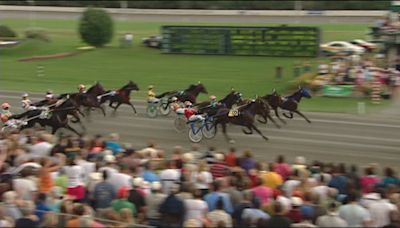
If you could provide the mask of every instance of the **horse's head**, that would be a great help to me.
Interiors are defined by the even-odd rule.
[[[123,88],[130,90],[133,90],[138,91],[139,89],[138,85],[132,81],[130,79],[129,81]]]
[[[229,94],[219,101],[219,102],[224,104],[229,108],[235,104],[241,102],[242,98],[242,94],[238,92],[232,91]]]
[[[199,83],[197,86],[198,91],[201,93],[208,94],[208,92],[205,87],[202,83]]]
[[[300,87],[298,91],[302,97],[310,98],[312,97],[308,89]]]

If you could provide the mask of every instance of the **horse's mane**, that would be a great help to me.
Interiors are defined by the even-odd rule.
[[[300,93],[301,89],[298,89],[298,90],[292,93],[291,95],[285,97],[288,98],[289,98],[289,99],[294,97],[295,96]]]
[[[198,85],[191,84],[185,91],[191,91],[195,89],[195,87],[196,89]]]
[[[96,88],[100,88],[104,90],[101,84],[97,82],[97,83],[89,88],[86,93],[89,93],[94,92],[92,91]]]
[[[225,96],[225,97],[218,101],[221,103],[225,103],[223,102],[225,101],[232,95],[236,93],[235,91],[231,91],[230,93]]]

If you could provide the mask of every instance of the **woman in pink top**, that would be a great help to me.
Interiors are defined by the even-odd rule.
[[[253,192],[254,196],[258,198],[260,201],[262,206],[268,203],[273,197],[273,190],[270,188],[262,184],[262,180],[261,178],[257,178],[256,183],[256,187],[252,188],[251,191]]]
[[[373,167],[369,167],[365,169],[365,175],[360,178],[361,187],[362,191],[364,194],[373,191],[375,186],[380,182],[380,178],[375,175],[374,169]]]
[[[274,171],[282,176],[283,180],[286,180],[291,174],[291,168],[289,164],[285,163],[285,159],[283,155],[279,155],[275,164],[274,165]]]

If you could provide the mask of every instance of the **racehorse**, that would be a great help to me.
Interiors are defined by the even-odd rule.
[[[308,123],[312,122],[302,113],[298,110],[298,105],[303,97],[307,98],[311,98],[311,95],[307,89],[300,87],[299,88],[299,89],[291,95],[284,98],[279,107],[290,112],[288,116],[286,113],[283,113],[284,116],[288,118],[293,118],[293,113],[295,113],[299,115],[305,119]]]
[[[222,108],[218,110],[216,115],[214,117],[214,122],[215,128],[219,123],[222,127],[222,130],[226,139],[232,143],[234,142],[227,134],[226,129],[226,125],[229,123],[246,127],[250,131],[242,130],[245,134],[252,134],[254,130],[266,140],[268,140],[268,138],[262,134],[262,132],[256,127],[254,123],[255,119],[255,115],[261,110],[265,110],[267,105],[262,98],[256,98],[256,99],[245,105],[238,108],[237,110],[237,114],[232,116],[230,114],[230,109],[226,108]]]
[[[274,120],[270,114],[271,110],[271,108],[268,104],[268,102],[261,97],[265,102],[265,110],[257,109],[257,113],[255,113],[263,118],[261,119],[258,118],[257,121],[264,124],[268,124],[267,123],[268,118],[277,128],[281,128],[281,126]],[[253,101],[249,99],[244,99],[238,104],[239,106],[247,104]]]
[[[285,110],[289,111],[289,115],[285,114],[287,113],[281,113],[287,118],[293,118],[293,113],[295,113],[299,115],[305,119],[308,123],[312,122],[302,113],[298,110],[298,105],[301,101],[302,97],[311,98],[311,95],[308,90],[301,87],[299,87],[299,89],[291,95],[287,96],[283,98],[277,94],[275,90],[274,90],[273,94],[265,96],[268,102],[275,111],[275,115],[276,114],[278,118],[280,118],[277,111],[277,106],[282,109]]]
[[[209,115],[207,116],[212,116],[216,114],[218,109],[222,107],[230,109],[235,104],[239,103],[242,99],[242,94],[233,90],[231,92],[222,99],[218,101],[217,105],[214,107],[210,106],[210,101],[205,101],[200,103],[194,106],[197,108],[199,114],[203,113],[207,113]]]
[[[109,107],[113,108],[115,112],[121,104],[126,104],[132,107],[133,110],[135,114],[137,113],[135,108],[133,104],[130,101],[130,94],[132,90],[137,91],[139,90],[139,88],[136,83],[135,83],[130,80],[128,83],[121,88],[115,91],[107,90],[104,95],[99,95],[100,99],[100,104],[107,102],[105,101],[109,101]],[[113,104],[116,103],[115,107]]]
[[[65,128],[73,132],[79,136],[83,135],[81,134],[69,125],[68,121],[68,115],[72,115],[75,119],[75,122],[78,122],[80,124],[84,131],[86,131],[85,127],[80,121],[77,108],[73,102],[68,99],[58,106],[51,110],[49,110],[48,115],[43,118],[42,115],[43,110],[39,109],[29,110],[23,113],[14,115],[10,117],[10,119],[27,120],[27,123],[21,127],[21,131],[23,129],[34,127],[36,123],[37,123],[43,127],[48,126],[52,127],[52,134],[55,134],[57,130],[61,128]]]
[[[272,93],[273,94],[268,94],[262,97],[265,101],[266,100],[270,107],[273,109],[276,116],[282,123],[286,124],[286,121],[280,117],[278,110],[282,102],[283,101],[281,96],[277,93],[275,89],[274,89]]]
[[[98,98],[98,96],[99,96],[105,93],[105,90],[102,85],[98,82],[96,82],[96,84],[89,88],[86,93],[75,93],[63,94],[58,97],[59,99],[63,98],[68,97],[75,101],[78,107],[82,106],[87,107],[87,114],[91,113],[89,112],[91,108],[97,108],[101,110],[104,116],[106,115],[104,108],[102,107]]]
[[[196,104],[196,100],[197,96],[201,93],[208,94],[208,93],[204,85],[200,83],[196,84],[198,85],[191,84],[186,90],[182,91],[171,91],[163,93],[155,97],[158,98],[162,98],[167,96],[169,98],[174,97],[174,96],[178,98],[178,101],[182,102],[189,101],[194,104]]]

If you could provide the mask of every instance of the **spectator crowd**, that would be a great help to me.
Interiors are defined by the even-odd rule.
[[[366,164],[362,171],[353,165],[337,164],[320,161],[307,162],[306,158],[298,156],[293,163],[288,163],[283,156],[278,156],[275,161],[256,160],[251,151],[247,150],[240,153],[233,148],[223,151],[217,151],[212,147],[205,151],[200,151],[198,145],[194,145],[189,152],[178,146],[174,147],[168,155],[153,142],[149,142],[147,147],[140,149],[120,142],[118,134],[78,138],[70,136],[55,136],[42,131],[24,130],[0,135],[0,191],[2,202],[0,206],[0,227],[134,227],[142,225],[157,227],[400,227],[400,182],[393,167],[381,167],[377,164]]]

